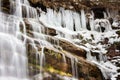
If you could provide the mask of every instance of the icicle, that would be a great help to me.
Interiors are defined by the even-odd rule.
[[[47,23],[54,26],[54,23],[52,22],[56,21],[54,19],[54,13],[52,9],[47,9],[47,14],[46,12],[47,18]]]
[[[111,17],[109,9],[106,9],[108,16],[109,19]]]
[[[68,10],[61,9],[62,13],[62,23],[64,28],[68,29],[73,31],[73,24],[74,26],[73,21],[73,16],[72,11]]]
[[[106,12],[103,12],[105,20],[106,19],[107,19],[108,16],[107,16]]]
[[[82,28],[86,30],[86,18],[84,10],[82,8],[81,13],[81,20]]]
[[[93,60],[93,58],[90,51],[87,51],[87,60],[89,61]]]
[[[82,29],[80,17],[79,13],[75,12],[74,11],[73,16],[74,22],[76,31],[81,31]],[[73,27],[74,27],[74,26],[73,25]]]
[[[59,25],[55,27],[59,27],[58,26],[62,27],[62,15],[60,11],[58,12],[56,18],[57,16],[57,21],[56,21],[58,24]]]
[[[111,24],[110,24],[109,20],[105,19],[106,27],[107,25],[106,31],[108,31],[112,30]]]
[[[89,18],[90,26],[91,31],[94,31],[94,14],[93,11]]]

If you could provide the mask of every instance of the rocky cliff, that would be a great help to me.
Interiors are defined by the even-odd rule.
[[[63,8],[77,11],[81,11],[79,10],[83,8],[85,9],[89,9],[88,10],[93,8],[96,7],[104,8],[102,7],[106,8],[110,8],[119,9],[119,5],[120,1],[118,0],[115,1],[115,0],[114,1],[110,0],[98,0],[100,1],[94,0],[29,0],[32,6],[35,7],[40,7],[44,6],[48,8],[48,7],[51,8],[56,9],[56,10],[60,8],[60,7],[64,7]]]

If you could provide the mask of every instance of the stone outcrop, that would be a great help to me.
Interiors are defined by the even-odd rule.
[[[80,56],[84,58],[86,58],[86,56],[87,52],[83,49],[79,47],[78,47],[72,43],[70,43],[70,42],[63,39],[60,39],[53,36],[57,35],[56,32],[56,30],[51,28],[46,27],[43,23],[42,25],[43,26],[43,30],[42,34],[47,34],[45,36],[47,41],[54,45],[58,45],[59,46],[64,50],[72,53],[76,55]],[[33,30],[31,26],[31,24],[28,20],[27,22],[27,19],[24,20],[26,25],[27,33],[29,37],[33,37],[33,31],[31,30]]]
[[[56,36],[57,34],[55,29],[51,28],[50,28],[46,26],[40,22],[36,22],[39,24],[41,24],[42,28],[41,26],[42,32],[41,33],[52,36]],[[32,25],[28,20],[26,17],[24,20],[26,27],[27,30],[29,30],[28,34],[29,32],[32,36],[32,32],[33,30]]]
[[[72,73],[71,58],[65,54],[68,54],[62,51],[55,51],[54,49],[44,48],[45,60],[46,63],[44,64],[44,68],[42,68],[42,73],[47,72],[51,75],[52,75],[53,80],[54,78],[54,77],[57,73],[57,75],[66,76],[70,77],[74,75]],[[82,58],[79,57],[78,60],[79,61],[74,63],[77,63],[77,68],[78,76],[79,80],[85,79],[94,80],[92,79],[99,80],[103,80],[103,78],[101,74],[101,72],[95,65],[91,64]],[[38,72],[39,74],[39,68],[40,70],[39,63],[36,61],[40,61],[35,59],[35,54],[32,54],[35,52],[30,53],[33,55],[31,56],[29,56],[30,72],[31,76],[33,76],[37,74]],[[64,62],[63,55],[61,54],[64,54],[66,59],[66,62]],[[28,50],[30,50],[35,51],[31,49],[31,48]],[[47,78],[46,76],[45,79]],[[37,62],[37,66],[36,64]]]
[[[107,0],[101,0],[97,1],[95,0],[91,1],[87,0],[29,0],[32,6],[35,7],[42,7],[44,10],[45,6],[47,9],[48,7],[51,8],[56,9],[56,10],[60,8],[60,7],[64,7],[63,8],[72,10],[79,11],[81,8],[89,10],[90,9],[95,7],[99,7],[104,8],[102,7],[109,8],[116,8],[116,6],[119,10],[119,4],[120,2],[118,1],[111,2]]]
[[[56,79],[61,80],[61,78],[56,75],[71,77],[74,76],[72,69],[73,69],[71,61],[73,61],[77,68],[77,73],[79,74],[74,74],[78,76],[79,80],[85,80],[83,79],[94,80],[102,80],[104,79],[100,70],[96,65],[92,64],[85,60],[87,52],[83,49],[73,44],[66,40],[61,39],[54,37],[54,35],[49,34],[43,31],[42,35],[43,34],[45,34],[46,40],[52,44],[56,48],[45,47],[43,51],[44,51],[45,59],[45,64],[43,64],[43,67],[41,66],[39,61],[40,57],[39,54],[41,54],[41,49],[42,51],[41,45],[40,47],[39,42],[35,41],[34,42],[37,48],[37,53],[36,50],[31,44],[31,41],[27,40],[27,44],[26,44],[29,63],[29,75],[36,80],[37,80],[36,78],[39,77],[40,70],[42,70],[41,73],[46,74],[46,73],[52,76],[42,76],[45,78],[42,80],[51,79]],[[32,29],[31,24],[27,19],[23,20],[25,21],[27,31],[27,35],[32,38],[33,36],[34,38]],[[55,33],[56,32],[53,28],[52,31],[44,25],[41,25],[45,28],[43,29],[49,31],[47,32],[51,32]],[[75,60],[76,58],[77,60],[77,61]],[[70,55],[72,56],[69,56]]]
[[[69,42],[64,40],[60,40],[59,43],[59,44],[63,49],[64,50],[68,51],[69,52],[74,53],[76,55],[80,56],[84,58],[86,58],[86,56],[87,52],[83,49],[74,45],[73,44]]]
[[[1,10],[5,13],[11,14],[10,13],[10,2],[5,0],[1,0],[1,4],[2,2],[1,6]]]

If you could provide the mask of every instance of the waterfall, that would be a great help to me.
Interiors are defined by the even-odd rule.
[[[26,53],[25,38],[23,41],[22,36],[22,34],[20,30],[20,25],[22,22],[23,30],[23,34],[26,35],[26,31],[24,22],[23,21],[20,17],[22,17],[22,13],[21,0],[16,0],[15,3],[17,5],[14,10],[15,11],[14,15],[8,15],[1,12],[0,13],[0,19],[1,17],[0,22],[0,80],[29,80],[28,77],[27,58]],[[0,3],[2,4],[1,1]],[[12,4],[12,1],[11,2]],[[19,17],[16,17],[17,16]]]
[[[0,33],[1,38],[0,41],[0,80],[9,80],[7,79],[14,80],[26,80],[24,79],[28,80],[27,77],[27,59],[26,54],[25,45],[21,44],[23,43],[15,37],[11,35],[9,35],[5,33]]]
[[[45,56],[44,52],[44,48],[43,46],[40,54],[38,54],[39,58],[40,66],[41,67],[40,70],[39,79],[42,80],[43,80],[43,77],[42,72],[45,62]]]
[[[78,80],[78,64],[77,63],[78,63],[78,59],[69,53],[66,53],[66,56],[70,58],[70,63],[71,63],[71,72],[72,72],[72,77],[71,78],[68,78],[68,79],[66,78],[64,80]],[[65,60],[65,63],[66,63],[66,60]],[[64,58],[64,57],[63,58]],[[66,58],[65,58],[66,59]]]
[[[31,7],[28,1],[29,0],[10,0],[10,9],[11,13],[10,14],[6,14],[1,11],[1,5],[2,3],[0,1],[0,80],[30,80],[28,74],[28,59],[27,52],[26,47],[27,49],[27,44],[30,44],[34,50],[33,54],[31,51],[30,55],[31,54],[35,55],[35,66],[39,65],[40,66],[39,73],[37,80],[38,79],[42,80],[44,77],[44,70],[43,70],[45,62],[46,57],[45,56],[45,49],[49,49],[49,47],[51,51],[53,48],[56,52],[56,55],[58,50],[58,54],[62,55],[62,59],[63,63],[67,64],[67,59],[66,57],[70,58],[69,63],[70,64],[69,68],[71,68],[70,75],[71,73],[71,77],[64,80],[78,80],[79,76],[78,71],[78,64],[79,60],[78,56],[70,54],[68,50],[68,52],[59,53],[63,50],[61,46],[60,45],[60,39],[62,42],[62,39],[69,42],[76,48],[76,46],[81,48],[80,45],[82,45],[88,48],[91,47],[90,49],[94,49],[92,48],[97,47],[99,48],[97,49],[101,51],[101,45],[100,48],[96,46],[101,40],[97,37],[105,35],[104,34],[104,33],[102,35],[102,32],[107,32],[111,30],[112,30],[111,25],[107,19],[98,19],[94,20],[94,15],[93,11],[89,17],[89,22],[91,31],[87,33],[86,16],[85,10],[81,8],[80,12],[73,11],[71,10],[67,10],[63,8],[60,8],[57,12],[53,9],[47,8],[47,12],[43,12],[40,8],[35,8]],[[104,69],[109,69],[100,65],[103,63],[98,64],[100,63],[97,62],[104,62],[103,58],[103,54],[99,54],[100,61],[97,61],[97,58],[92,56],[89,49],[85,51],[89,52],[87,54],[87,60],[92,62],[96,64],[97,66],[102,67],[103,72],[106,77],[106,80],[109,75],[106,75],[106,70],[104,73]],[[107,13],[104,12],[104,17],[106,18],[111,16],[112,15],[114,17],[117,13],[111,12],[113,13],[111,15],[107,9]],[[48,30],[49,28],[54,30],[55,35],[49,35],[49,32],[53,32]],[[64,48],[71,47],[71,45],[66,47],[66,43]],[[78,44],[73,42],[78,41],[79,46]],[[33,75],[37,75],[37,71],[36,69],[36,74]],[[36,11],[40,9],[40,12]],[[89,37],[92,36],[93,38]],[[93,31],[93,33],[90,32]]]
[[[22,17],[22,5],[21,0],[15,0],[15,11],[14,15],[17,16]]]
[[[20,26],[19,24],[21,21],[22,20],[16,17],[11,15],[7,15],[3,13],[0,13],[0,16],[2,20],[0,20],[0,47],[0,80],[9,80],[7,79],[14,80],[28,80],[28,76],[27,63],[26,50],[24,42],[25,41],[20,38],[21,39],[16,38],[19,36],[23,36],[19,34],[21,33],[20,30]]]
[[[37,14],[37,10],[35,8],[31,7],[28,1],[26,0],[16,0],[14,1],[10,0],[10,4],[11,8],[10,6],[11,11],[10,9],[12,15],[13,13],[13,15],[23,18],[21,17],[32,18],[37,18],[38,17]]]

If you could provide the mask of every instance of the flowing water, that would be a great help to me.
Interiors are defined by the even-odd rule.
[[[0,47],[0,80],[9,80],[7,79],[14,80],[28,80],[27,77],[28,79],[27,61],[26,51],[25,44],[22,43],[24,42],[21,38],[19,39],[16,37],[20,36],[18,37],[22,36],[20,34],[19,22],[20,24],[21,19],[16,20],[16,17],[12,16],[9,16],[2,13],[0,13],[0,16],[2,20],[0,20]]]
[[[25,39],[23,41],[21,37],[22,36],[20,30],[20,23],[23,23],[23,27],[24,27],[23,33],[26,33],[25,27],[22,19],[22,15],[21,0],[15,0],[17,1],[13,1],[15,2],[17,6],[16,6],[14,11],[15,11],[14,15],[8,15],[1,12],[0,13],[0,19],[1,17],[0,22],[0,80],[29,80],[28,77],[27,59],[26,52]],[[1,1],[0,3],[2,4]],[[12,4],[12,1],[11,2]],[[17,16],[19,17],[16,17]]]

